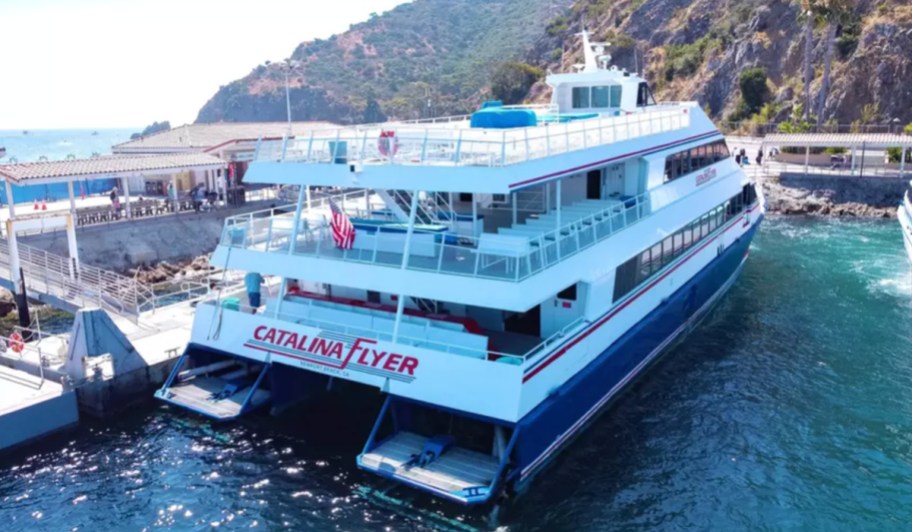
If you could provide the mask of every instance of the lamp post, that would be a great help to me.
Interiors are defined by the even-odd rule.
[[[288,136],[290,137],[292,133],[292,121],[290,99],[290,74],[296,69],[300,67],[300,61],[289,58],[285,58],[282,68],[285,79],[286,106],[288,129]]]

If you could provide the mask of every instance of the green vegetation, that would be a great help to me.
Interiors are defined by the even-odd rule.
[[[544,72],[540,69],[526,63],[516,62],[507,62],[499,65],[492,76],[491,89],[493,97],[507,105],[512,105],[521,103],[534,83],[543,77]]]
[[[759,120],[770,121],[777,110],[773,106],[765,105],[769,95],[769,90],[767,76],[764,69],[759,66],[742,70],[739,80],[740,97],[735,111],[727,117],[727,122],[740,122],[760,113]]]
[[[702,65],[708,52],[720,47],[721,41],[717,38],[707,35],[689,44],[666,46],[666,53],[664,73],[665,80],[670,82],[677,77],[688,77],[697,72]]]
[[[162,131],[166,131],[171,129],[170,121],[166,121],[158,122],[157,121],[152,124],[144,128],[141,132],[132,134],[130,139],[133,140],[153,134]]]
[[[548,25],[549,0],[419,0],[400,5],[390,11],[353,26],[348,32],[326,39],[303,43],[292,53],[292,58],[301,61],[300,80],[291,90],[292,113],[295,120],[328,120],[346,123],[360,122],[366,118],[365,100],[371,95],[383,113],[397,119],[419,118],[432,114],[457,114],[475,109],[498,64],[523,59],[546,31],[546,26],[561,34],[570,22],[557,20]],[[284,120],[284,77],[277,64],[256,69],[243,79],[223,87],[201,110],[197,121]]]
[[[891,163],[899,163],[902,156],[902,148],[888,148],[888,153],[889,159]],[[905,134],[912,135],[912,123],[905,125],[903,132]],[[907,150],[905,159],[906,163],[912,162],[912,150]]]

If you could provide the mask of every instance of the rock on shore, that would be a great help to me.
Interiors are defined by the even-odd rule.
[[[154,284],[172,281],[178,281],[186,277],[198,276],[201,271],[208,271],[212,269],[209,263],[209,255],[202,255],[190,261],[180,261],[174,262],[162,261],[152,265],[142,265],[136,268],[132,268],[128,270],[128,275],[132,276],[141,282],[148,284]]]
[[[783,175],[778,180],[766,178],[762,180],[762,189],[766,198],[769,212],[792,215],[846,216],[850,217],[895,218],[896,209],[907,186],[905,181],[897,178],[863,178],[848,176],[821,176]]]

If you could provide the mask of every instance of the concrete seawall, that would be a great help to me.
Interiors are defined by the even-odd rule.
[[[808,175],[797,173],[784,173],[777,178],[766,177],[761,179],[763,189],[768,203],[769,211],[784,214],[839,216],[894,217],[896,208],[901,201],[904,193],[908,186],[908,180],[897,177],[862,177],[847,175]]]
[[[269,208],[271,204],[258,204],[239,209],[223,210],[205,213],[191,213],[153,218],[147,218],[83,227],[76,230],[80,260],[86,263],[114,271],[124,271],[143,264],[153,265],[162,261],[186,261],[211,252],[215,249],[226,217],[262,209]],[[21,237],[23,243],[63,256],[68,256],[66,234],[62,231]]]

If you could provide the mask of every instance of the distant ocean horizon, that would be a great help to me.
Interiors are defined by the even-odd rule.
[[[0,146],[6,149],[6,156],[0,159],[0,164],[12,162],[32,162],[46,158],[51,161],[65,159],[69,156],[80,158],[90,157],[96,153],[102,155],[110,154],[113,145],[129,140],[131,134],[141,131],[142,127],[136,128],[82,129],[44,129],[20,130],[0,129]]]
[[[131,134],[142,130],[142,128],[117,128],[115,129],[51,129],[17,130],[0,129],[0,147],[6,148],[6,155],[0,159],[0,165],[15,162],[23,163],[43,160],[54,161],[70,158],[88,158],[94,154],[105,155],[111,154],[113,145],[129,140]],[[49,201],[58,200],[67,197],[66,184],[56,184],[22,187],[14,185],[14,195],[17,204],[45,199]],[[114,179],[101,179],[88,182],[78,182],[76,193],[80,194],[83,190],[86,194],[104,193],[114,186]],[[0,186],[0,202],[7,203],[6,192]]]

